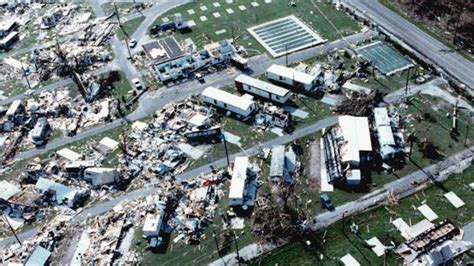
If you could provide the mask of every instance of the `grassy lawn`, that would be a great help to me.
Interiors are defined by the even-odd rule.
[[[123,29],[123,30],[119,27],[116,32],[116,34],[119,40],[127,39],[125,38],[128,36],[130,38],[143,21],[145,18],[144,16],[140,16],[140,17],[135,18],[122,23]]]
[[[376,236],[383,242],[386,235],[399,245],[403,240],[400,234],[390,222],[400,217],[406,221],[415,224],[423,219],[421,213],[413,209],[413,205],[417,207],[426,202],[439,217],[435,222],[450,218],[456,225],[461,227],[474,219],[474,201],[470,200],[472,196],[472,191],[468,185],[474,181],[474,165],[464,171],[464,173],[452,175],[442,184],[449,190],[454,192],[467,204],[459,209],[455,209],[442,195],[444,191],[434,186],[400,201],[398,205],[382,207],[346,219],[345,225],[340,221],[320,232],[315,233],[309,237],[314,246],[308,248],[305,243],[306,239],[292,243],[276,251],[261,259],[254,261],[253,265],[316,265],[340,265],[339,258],[349,253],[362,264],[383,265],[383,257],[378,257],[364,245],[364,241]],[[401,265],[402,261],[398,255],[390,253],[387,257],[387,265]],[[350,232],[349,227],[354,221],[359,227],[361,235],[357,236]]]
[[[455,50],[465,58],[471,61],[474,61],[474,55],[471,54],[464,50],[460,50],[452,43],[452,39],[447,39],[447,37],[444,33],[445,30],[437,27],[431,27],[427,26],[427,24],[409,16],[406,10],[401,10],[399,5],[395,6],[394,2],[387,0],[379,0],[381,4],[382,4],[410,22],[429,35],[445,45],[450,49]]]
[[[232,38],[232,28],[234,32],[234,35],[239,37],[238,43],[245,46],[250,52],[255,51],[264,52],[264,49],[250,35],[247,31],[249,27],[287,16],[292,14],[300,18],[315,30],[324,38],[330,41],[341,38],[341,34],[346,36],[359,31],[360,28],[357,23],[344,13],[335,9],[328,1],[304,0],[296,0],[296,7],[292,7],[288,5],[288,1],[281,0],[273,1],[268,5],[262,0],[244,0],[234,1],[231,5],[224,1],[219,1],[221,7],[216,7],[212,4],[217,1],[213,0],[204,0],[197,3],[190,3],[173,9],[156,19],[152,25],[163,24],[163,17],[172,20],[174,14],[179,13],[185,16],[187,20],[193,20],[196,24],[192,29],[192,33],[182,34],[176,34],[176,39],[181,40],[191,37],[198,47],[201,47],[212,40],[217,41],[228,38]],[[219,35],[214,32],[226,29],[226,32]],[[253,7],[250,2],[257,2],[260,7]],[[247,9],[243,11],[239,9],[239,5],[244,5]],[[228,14],[226,9],[233,9],[234,14]],[[201,21],[200,16],[207,16],[207,21]],[[193,9],[195,14],[190,15],[187,11]],[[217,12],[221,15],[216,19],[213,14]],[[206,6],[207,10],[203,11],[199,6]],[[329,22],[325,17],[331,21]]]
[[[134,7],[134,3],[132,2],[116,2],[115,4],[120,15],[125,15],[127,14],[136,12],[136,10]],[[115,7],[113,3],[109,2],[102,4],[101,7],[103,10],[106,16],[110,15],[115,12]]]

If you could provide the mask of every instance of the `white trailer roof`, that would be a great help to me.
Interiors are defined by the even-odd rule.
[[[229,193],[229,198],[232,199],[243,199],[244,192],[246,179],[247,178],[248,160],[249,162],[248,157],[236,157],[235,159],[232,176],[230,188]]]
[[[21,191],[20,189],[9,182],[4,180],[0,182],[0,199],[7,200],[9,200],[12,196]]]
[[[73,151],[68,148],[64,148],[56,152],[58,155],[72,162],[77,161],[81,156],[81,155]]]
[[[161,225],[162,217],[161,213],[156,215],[151,214],[147,214],[144,224],[143,229],[144,232],[155,232],[160,230]]]
[[[296,81],[301,83],[310,85],[316,78],[316,76],[313,76],[300,71],[295,70],[295,69],[275,64],[273,64],[267,69],[267,73],[271,73],[280,76],[284,77],[288,79]]]
[[[395,145],[395,141],[392,130],[390,126],[384,126],[386,125],[377,127],[378,139],[381,147],[382,146],[391,145]]]
[[[216,88],[211,86],[211,87],[206,88],[201,94],[202,95],[213,99],[220,102],[224,103],[228,105],[234,106],[242,110],[247,110],[251,107],[250,106],[254,104],[253,98],[249,95],[238,96],[227,92]]]
[[[389,119],[387,108],[383,107],[377,107],[379,108],[374,108],[374,117],[376,126],[386,125],[390,125],[390,117]]]
[[[343,116],[339,116],[339,125],[341,129],[345,139],[347,142],[344,149],[341,153],[343,161],[359,161],[359,151],[372,151],[371,140],[368,122],[368,118],[366,117]]]
[[[250,85],[251,86],[275,95],[283,97],[287,95],[290,91],[286,89],[264,81],[257,79],[254,78],[244,74],[240,74],[240,75],[236,77],[235,81]]]
[[[278,176],[282,177],[284,173],[285,157],[285,146],[283,145],[277,145],[272,148],[271,152],[272,152],[271,162],[270,175],[268,176],[273,177]]]

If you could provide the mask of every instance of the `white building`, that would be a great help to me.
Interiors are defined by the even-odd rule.
[[[249,161],[248,157],[236,157],[234,164],[229,192],[229,206],[240,206],[244,210],[246,210],[248,206],[254,206],[256,198],[257,183],[257,179],[253,172],[249,168]]]
[[[236,157],[235,160],[233,169],[231,182],[229,192],[229,205],[232,206],[238,205],[242,205],[244,201],[245,186],[247,178],[248,164],[249,162],[248,157]]]
[[[346,170],[345,176],[348,184],[352,185],[356,185],[360,184],[361,176],[360,166],[361,162],[372,150],[370,131],[367,117],[341,116],[339,118],[339,126],[344,139],[344,144],[340,148],[339,153],[341,157],[341,161],[350,167]]]
[[[201,97],[204,102],[229,111],[236,114],[241,117],[246,118],[252,114],[257,108],[255,101],[253,100],[253,96],[246,94],[242,96],[238,96],[216,88],[212,87],[208,87],[201,93]]]
[[[293,94],[288,90],[279,86],[248,76],[244,74],[240,74],[235,80],[235,86],[239,89],[247,92],[278,103],[283,104],[287,102],[291,98]]]
[[[266,75],[268,79],[276,82],[286,84],[291,86],[298,90],[311,91],[313,90],[317,83],[317,77],[294,69],[279,65],[273,64],[267,70]]]
[[[92,168],[87,168],[84,172],[84,179],[90,182],[94,186],[98,186],[112,184],[119,182],[121,178],[121,176],[118,170],[114,168],[107,168],[96,167]]]
[[[271,166],[269,176],[271,178],[283,178],[284,174],[285,162],[285,146],[283,145],[278,145],[273,147],[271,151],[272,155],[271,160]]]
[[[163,215],[164,213],[165,212],[161,211],[157,214],[147,214],[143,227],[143,232],[146,237],[154,237],[159,236],[163,220]]]

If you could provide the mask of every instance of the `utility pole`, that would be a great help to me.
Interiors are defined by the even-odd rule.
[[[217,238],[217,234],[216,233],[215,228],[213,228],[213,236],[215,243],[218,254],[221,259],[224,263],[225,266],[226,264],[224,260],[220,251]]]
[[[232,232],[234,240],[236,251],[237,257],[237,261],[239,266],[241,265],[240,260],[239,249],[237,241],[237,237],[234,231],[232,229]]]
[[[410,68],[408,68],[407,73],[406,81],[405,94],[405,103],[409,102],[408,101],[408,86],[409,82]]]
[[[224,145],[226,155],[227,165],[229,168],[230,166],[230,164],[228,151],[226,139],[224,133],[221,133],[221,137]]]
[[[26,72],[26,71],[23,66],[23,62],[21,62],[21,66],[22,74],[25,78],[26,81],[29,89],[29,90],[33,89],[31,87],[31,85],[29,81],[28,76]]]
[[[127,50],[130,58],[132,57],[129,45],[129,38],[128,34],[123,27],[122,23],[121,22],[120,17],[117,6],[116,7],[116,3],[114,0],[114,6],[115,12],[119,25],[119,26],[124,34],[125,37]]]
[[[17,241],[20,245],[21,247],[22,245],[22,244],[16,233],[14,229],[9,222],[7,217],[6,217],[4,213],[3,212],[2,216],[5,221],[12,232]]]
[[[455,44],[455,42],[457,34],[458,28],[460,21],[461,18],[463,13],[464,13],[465,7],[467,3],[468,2],[464,3],[462,8],[460,12],[459,11],[459,15],[457,21],[455,25],[455,29],[453,39],[453,44]]]

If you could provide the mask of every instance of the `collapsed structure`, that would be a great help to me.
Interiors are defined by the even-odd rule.
[[[401,132],[393,131],[398,129],[395,122],[389,116],[387,108],[383,107],[374,108],[374,126],[377,133],[378,140],[379,146],[379,152],[383,160],[387,160],[394,159],[397,154],[403,153],[404,147],[403,135]]]
[[[217,65],[230,63],[232,58],[237,51],[236,49],[230,40],[225,40],[220,42],[216,42],[205,45],[203,50],[197,52],[184,54],[185,53],[179,53],[175,56],[168,52],[161,50],[162,58],[165,58],[161,62],[155,63],[153,67],[155,71],[157,79],[162,82],[170,81],[188,77],[193,72],[213,66]],[[178,43],[174,42],[173,46],[177,50],[181,50]]]

